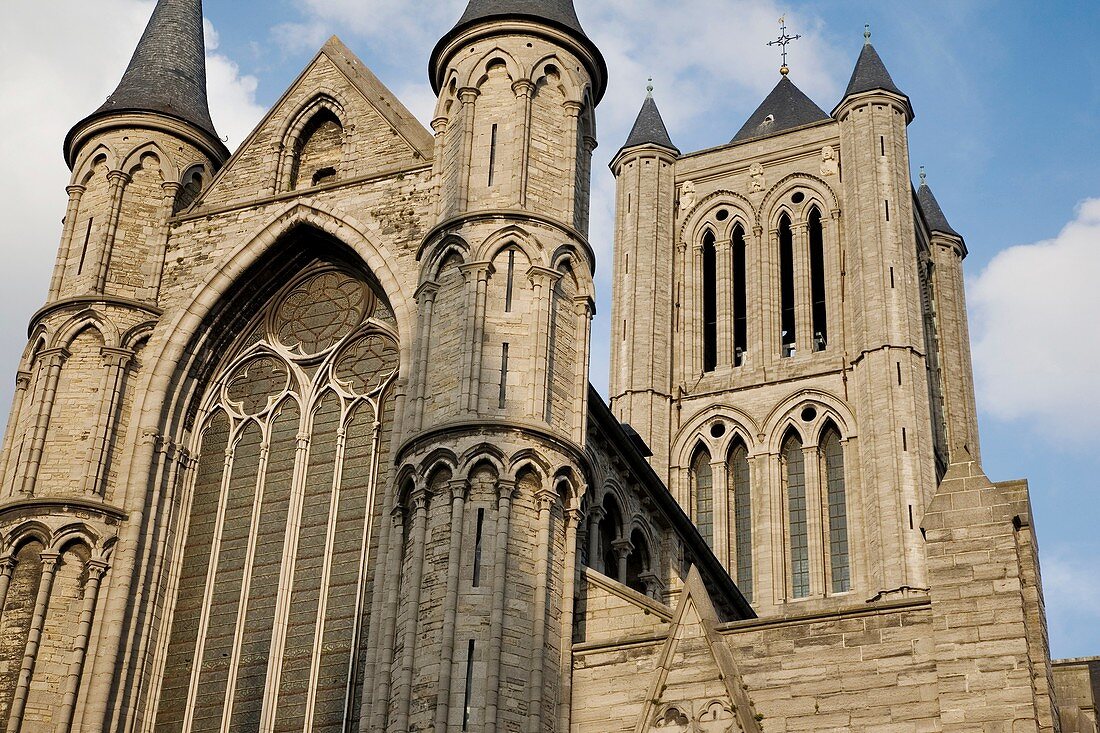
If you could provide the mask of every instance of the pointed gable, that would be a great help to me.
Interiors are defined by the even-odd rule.
[[[718,616],[698,570],[693,566],[690,571],[662,653],[650,681],[649,691],[642,715],[634,729],[636,733],[657,733],[661,731],[702,731],[706,733],[761,733],[761,727],[732,654],[717,632]]]
[[[330,121],[326,133],[338,140],[331,180],[336,181],[383,175],[426,165],[432,160],[434,142],[431,134],[378,78],[338,38],[332,37],[230,159],[195,209],[200,210],[235,204],[302,188],[294,184],[291,170],[297,164],[295,144],[310,133],[312,117],[322,115]]]
[[[736,143],[751,139],[764,137],[829,119],[828,115],[795,85],[786,75],[781,80],[734,137],[731,142]]]
[[[648,95],[645,100],[633,127],[626,141],[621,150],[634,147],[651,145],[665,148],[674,151],[678,154],[679,150],[672,141],[662,117],[652,95]]]

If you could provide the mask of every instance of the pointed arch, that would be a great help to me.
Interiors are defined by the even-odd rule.
[[[789,357],[794,355],[796,346],[797,328],[796,303],[797,299],[795,275],[795,251],[791,215],[784,207],[779,215],[776,224],[778,239],[780,330],[781,357]]]
[[[555,54],[548,54],[533,65],[530,77],[536,86],[553,74],[558,77],[558,89],[568,101],[581,101],[583,92],[576,76],[569,65]]]
[[[693,518],[700,534],[709,546],[713,547],[714,541],[714,518],[713,514],[714,500],[713,492],[714,480],[711,453],[701,441],[694,452],[691,464],[691,486]]]
[[[831,593],[843,593],[851,590],[851,579],[844,449],[839,428],[829,419],[824,425],[819,442],[818,450],[827,508],[828,525],[827,532],[827,544],[829,580]]]
[[[523,73],[514,56],[499,46],[495,46],[490,50],[483,53],[471,67],[462,86],[470,88],[479,88],[485,81],[490,68],[501,63],[506,69],[510,80],[514,82],[523,78]]]
[[[815,203],[809,208],[807,218],[807,227],[809,243],[809,262],[811,289],[811,318],[812,350],[816,352],[825,350],[828,343],[828,317],[826,284],[824,231],[821,212]]]
[[[719,361],[718,348],[718,292],[716,239],[709,226],[703,235],[701,247],[701,266],[703,283],[701,305],[701,316],[703,341],[702,346],[703,372],[712,372],[716,370]]]
[[[789,563],[789,591],[793,599],[808,597],[811,591],[809,553],[809,534],[806,477],[806,471],[802,437],[792,426],[786,431],[782,446],[781,458],[784,493],[786,498]]]
[[[161,146],[154,141],[150,141],[137,147],[126,156],[119,168],[128,175],[133,176],[136,170],[145,166],[145,160],[150,156],[155,157],[157,168],[163,181],[180,181],[180,171],[171,158],[165,152]]]

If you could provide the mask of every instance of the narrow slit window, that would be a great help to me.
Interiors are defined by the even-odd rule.
[[[824,238],[824,232],[819,211],[815,207],[809,217],[808,229],[810,244],[811,291],[812,301],[813,347],[814,352],[826,350],[828,340]]]
[[[623,325],[622,336],[622,340],[626,342],[628,334],[627,329],[627,322],[624,318]]]
[[[494,186],[495,169],[497,146],[498,128],[498,124],[493,124],[491,130],[490,153],[488,175],[488,187]]]
[[[891,221],[890,220],[890,204],[889,200],[885,200],[885,217],[887,222]]]
[[[704,237],[702,252],[703,289],[703,366],[705,372],[715,371],[717,364],[717,284],[715,239],[713,234],[709,232]]]
[[[485,509],[480,507],[477,512],[475,544],[474,551],[472,587],[480,587],[481,581],[482,556],[483,548],[483,537]]]
[[[907,429],[903,427],[901,430],[903,448],[903,452],[908,450],[907,437]]]
[[[627,209],[627,213],[631,213],[632,209],[632,194],[628,194]]]
[[[462,730],[468,732],[470,723],[472,702],[473,682],[473,666],[475,651],[475,640],[471,639],[468,643],[468,650],[465,681]]]
[[[506,294],[505,311],[511,313],[513,301],[515,266],[515,250],[510,250],[508,254],[508,265],[506,289]]]
[[[897,380],[898,386],[902,386],[902,376],[901,363],[897,361],[896,365],[897,371]]]
[[[881,156],[885,157],[885,147],[884,136],[880,136],[880,152]]]
[[[82,272],[86,257],[94,220],[93,218],[89,218],[83,243],[80,258],[78,264],[77,274],[80,275]]]
[[[890,280],[890,284],[891,288],[895,288],[895,280],[894,267],[889,268]]]
[[[782,357],[794,356],[795,352],[796,333],[794,259],[793,236],[790,219],[784,214],[779,223],[780,273],[781,335]]]
[[[913,530],[914,528],[914,521],[913,506],[909,504],[908,508],[909,522],[910,529]]]
[[[740,366],[743,362],[747,349],[747,305],[746,246],[743,228],[739,224],[734,230],[732,240],[733,289],[734,343],[734,366]]]
[[[625,258],[625,270],[626,274],[629,274],[630,270],[630,257],[629,253],[626,253]]]
[[[499,406],[502,410],[506,405],[508,370],[509,348],[509,343],[502,344],[501,369],[501,373],[499,389]]]

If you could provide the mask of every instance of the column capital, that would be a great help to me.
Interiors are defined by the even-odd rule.
[[[435,281],[426,281],[417,288],[414,294],[414,298],[419,304],[423,305],[434,301],[440,289],[439,283]]]
[[[130,349],[105,346],[100,349],[101,355],[107,365],[125,368],[134,357],[134,351]]]
[[[66,191],[69,196],[72,197],[83,195],[87,190],[86,186],[78,184],[74,184],[66,187]]]
[[[15,383],[17,390],[25,390],[29,388],[29,386],[32,374],[27,371],[20,371],[16,373]]]
[[[516,81],[512,85],[512,89],[517,97],[530,97],[533,93],[535,89],[535,83],[529,79],[521,79]]]
[[[588,508],[588,519],[597,523],[603,519],[606,515],[606,510],[601,506],[598,505]]]
[[[430,124],[433,130],[436,134],[440,134],[444,133],[449,125],[449,117],[441,116],[433,119]]]
[[[9,576],[14,569],[17,563],[16,558],[11,555],[0,558],[0,576]]]
[[[65,347],[54,347],[56,348],[47,349],[40,352],[40,357],[47,362],[48,366],[61,366],[71,356],[71,352]]]
[[[90,575],[94,575],[97,579],[101,579],[110,567],[108,562],[104,559],[92,559],[87,564],[87,568]]]
[[[455,479],[448,482],[448,488],[450,489],[452,501],[461,499],[465,500],[469,495],[471,485],[469,479]]]
[[[458,267],[460,271],[468,281],[475,278],[478,282],[487,280],[490,275],[496,272],[491,262],[473,262],[464,264]]]
[[[559,503],[559,496],[556,491],[549,489],[541,489],[535,494],[536,502],[540,512],[544,510],[550,510]]]
[[[583,138],[584,147],[587,153],[591,154],[598,146],[598,142],[596,138],[586,134]]]
[[[480,95],[480,91],[476,88],[472,87],[463,87],[457,90],[458,100],[464,105],[468,105],[473,104]]]
[[[115,184],[127,184],[132,180],[131,176],[125,172],[120,170],[113,170],[107,173],[107,177],[108,181]]]
[[[563,106],[570,117],[579,117],[584,105],[578,101],[570,100],[563,103]]]
[[[163,181],[161,185],[163,191],[168,195],[175,196],[183,187],[183,183],[176,181]]]
[[[409,499],[410,507],[417,512],[426,511],[430,500],[430,492],[425,487],[416,487],[410,494]]]
[[[556,270],[539,266],[531,266],[527,272],[527,277],[532,284],[555,283],[562,278],[562,273]]]
[[[617,557],[620,561],[626,558],[634,549],[633,543],[627,538],[621,538],[616,540],[612,541],[611,546]]]
[[[517,487],[516,481],[505,479],[499,479],[497,482],[498,499],[506,499],[510,500],[514,497]]]
[[[47,550],[40,553],[39,557],[43,565],[43,569],[46,571],[47,567],[51,570],[55,569],[61,558],[60,552],[51,550]]]

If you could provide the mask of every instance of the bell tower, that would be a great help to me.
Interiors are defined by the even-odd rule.
[[[571,0],[491,2],[472,0],[456,26],[438,42],[428,71],[439,98],[434,122],[435,223],[419,249],[418,322],[402,443],[398,451],[398,501],[384,538],[387,583],[400,577],[385,609],[378,637],[382,668],[370,702],[371,730],[553,730],[568,711],[569,663],[577,545],[577,520],[587,467],[585,447],[590,321],[593,314],[593,253],[587,239],[591,159],[596,143],[594,108],[605,90],[606,68],[601,54],[583,32]]]

